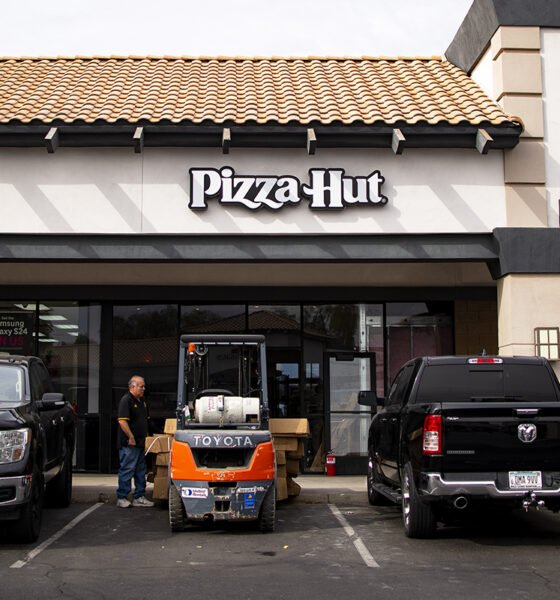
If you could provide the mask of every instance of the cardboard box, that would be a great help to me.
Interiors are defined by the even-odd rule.
[[[295,459],[289,458],[291,459],[286,459],[286,471],[288,476],[292,477],[296,477],[300,472],[300,463],[299,459]]]
[[[277,468],[277,477],[280,478],[285,478],[287,477],[286,466],[284,465],[278,465]]]
[[[286,463],[286,456],[285,451],[275,449],[276,463],[278,465],[285,465]]]
[[[169,452],[162,452],[157,454],[156,455],[155,465],[157,466],[169,466],[170,454]]]
[[[276,500],[279,501],[285,500],[288,498],[287,483],[286,478],[277,478],[276,485]]]
[[[174,419],[165,419],[164,433],[169,434],[173,435],[176,431],[177,427],[177,419],[173,418]]]
[[[156,478],[163,477],[167,477],[169,471],[168,466],[156,466],[155,477]]]
[[[302,439],[297,439],[297,446],[295,450],[286,452],[286,456],[287,460],[292,460],[296,459],[299,460],[305,456],[305,450],[304,443]]]
[[[154,436],[150,436],[146,438],[145,445],[145,453],[151,453],[170,452],[173,436],[165,434],[157,434]]]
[[[304,418],[296,419],[298,418],[274,418],[269,420],[269,429],[273,436],[277,435],[286,436],[309,436],[309,424],[308,419]]]
[[[273,437],[273,444],[276,451],[291,451],[295,452],[298,448],[298,439],[294,437],[290,438],[288,437]]]
[[[168,500],[168,480],[167,476],[163,477],[156,476],[154,480],[153,496],[153,500]]]
[[[301,490],[301,486],[295,482],[290,478],[288,478],[287,481],[287,490],[288,496],[297,496],[300,494]]]

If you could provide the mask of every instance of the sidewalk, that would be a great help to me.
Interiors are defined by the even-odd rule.
[[[355,505],[367,504],[367,498],[366,479],[365,475],[359,476],[343,476],[327,477],[323,475],[299,475],[296,480],[302,489],[300,495],[286,502],[321,503],[350,504]],[[116,502],[117,475],[73,473],[73,503],[107,502],[112,503]],[[147,496],[151,498],[152,484],[147,484]]]

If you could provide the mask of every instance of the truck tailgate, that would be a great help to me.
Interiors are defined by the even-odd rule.
[[[442,403],[441,410],[443,425],[443,445],[442,470],[456,472],[525,470],[560,471],[560,402],[519,402],[475,400],[468,402]]]

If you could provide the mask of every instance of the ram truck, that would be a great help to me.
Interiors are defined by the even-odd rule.
[[[520,508],[547,508],[555,512],[560,511],[560,389],[558,381],[548,361],[540,357],[455,356],[451,357],[421,357],[406,363],[397,374],[386,399],[378,399],[373,392],[360,392],[359,404],[381,407],[373,417],[368,434],[368,466],[367,485],[369,502],[373,505],[395,502],[401,504],[405,534],[414,538],[433,537],[438,524],[471,509],[486,509],[496,505],[501,510]]]
[[[62,394],[54,393],[47,369],[39,358],[3,355],[0,358],[0,513],[1,529],[14,541],[27,543],[35,541],[39,536],[44,502],[51,506],[64,507],[70,505],[72,490],[72,460],[75,438],[75,413]]]

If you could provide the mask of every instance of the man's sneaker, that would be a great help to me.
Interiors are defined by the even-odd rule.
[[[131,502],[126,498],[119,498],[117,501],[117,507],[123,508],[127,508],[131,506]]]
[[[134,507],[153,507],[154,503],[148,500],[146,497],[143,496],[138,498],[134,498],[132,505]]]

